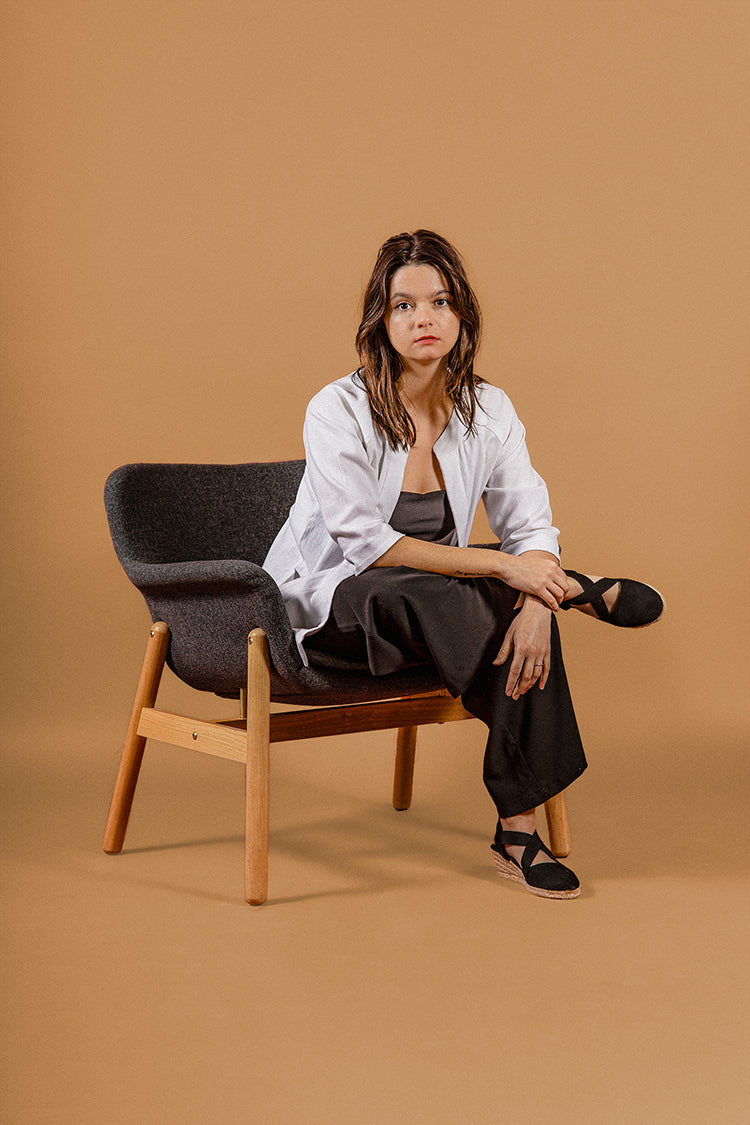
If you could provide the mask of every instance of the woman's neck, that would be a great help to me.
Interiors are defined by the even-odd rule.
[[[445,383],[445,367],[442,363],[423,368],[407,367],[403,372],[400,380],[399,389],[406,406],[421,413],[429,414],[445,406],[448,402]]]

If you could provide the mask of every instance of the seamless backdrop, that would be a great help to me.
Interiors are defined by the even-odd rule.
[[[423,225],[440,231],[462,250],[486,317],[479,373],[508,392],[527,428],[532,460],[547,482],[567,564],[596,573],[645,577],[666,594],[668,614],[656,629],[625,634],[567,613],[563,624],[566,659],[588,755],[610,793],[647,808],[649,776],[660,777],[654,822],[699,824],[710,847],[714,828],[701,820],[705,793],[725,813],[746,775],[748,597],[747,446],[750,282],[749,5],[743,0],[379,0],[276,0],[5,0],[2,4],[2,393],[3,759],[10,778],[66,767],[71,801],[82,777],[99,777],[96,802],[82,799],[71,834],[87,833],[86,855],[94,854],[145,641],[146,609],[115,561],[102,504],[104,479],[128,461],[250,461],[299,457],[304,406],[318,387],[356,367],[353,342],[361,291],[383,239]],[[46,818],[65,796],[52,790],[42,801],[19,779],[9,806],[29,840],[32,801]],[[447,757],[443,793],[465,794],[465,763]],[[579,817],[605,839],[608,802]],[[314,780],[320,785],[341,763],[323,753]],[[163,701],[183,702],[183,688],[168,680]],[[726,854],[736,866],[745,850],[738,835]],[[641,860],[653,845],[640,837]]]

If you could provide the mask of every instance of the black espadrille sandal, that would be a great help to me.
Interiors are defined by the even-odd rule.
[[[537,832],[530,833],[499,830],[491,847],[493,859],[499,874],[503,877],[521,883],[532,893],[539,896],[558,899],[574,898],[580,896],[580,883],[574,872],[560,863],[544,844]],[[506,852],[506,846],[524,846],[520,864]],[[540,851],[549,856],[551,862],[533,863]]]
[[[560,609],[565,610],[590,603],[598,619],[619,627],[630,628],[642,628],[654,623],[661,618],[665,610],[665,600],[657,590],[641,582],[628,579],[601,578],[594,582],[588,576],[580,574],[572,570],[565,570],[566,574],[576,580],[583,588],[582,593],[561,603]],[[618,582],[620,583],[620,593],[612,610],[608,610],[602,595]]]

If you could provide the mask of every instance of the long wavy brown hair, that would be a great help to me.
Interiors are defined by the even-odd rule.
[[[476,409],[476,384],[481,381],[474,373],[474,361],[481,337],[481,314],[478,301],[469,283],[460,254],[449,242],[434,232],[421,229],[411,233],[403,233],[389,238],[381,247],[364,295],[362,318],[356,337],[356,345],[361,365],[358,373],[367,392],[374,421],[384,434],[392,449],[409,448],[416,442],[415,426],[399,395],[399,385],[403,369],[401,358],[390,343],[384,321],[388,306],[391,278],[404,265],[426,264],[437,268],[444,278],[454,309],[460,320],[459,336],[447,359],[446,392],[468,432],[473,432]]]

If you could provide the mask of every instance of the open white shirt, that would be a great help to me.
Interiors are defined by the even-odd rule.
[[[306,469],[294,503],[263,564],[280,587],[303,661],[308,664],[303,644],[306,635],[320,628],[326,621],[336,587],[348,576],[362,573],[402,536],[388,522],[399,499],[408,450],[393,450],[373,422],[366,392],[356,372],[325,386],[309,403],[304,426]],[[478,384],[475,433],[469,434],[455,411],[434,446],[456,527],[458,546],[467,546],[477,505],[483,500],[489,522],[504,552],[516,555],[529,550],[545,550],[559,557],[558,530],[552,526],[547,486],[531,465],[525,443],[525,431],[504,391],[489,384]]]

